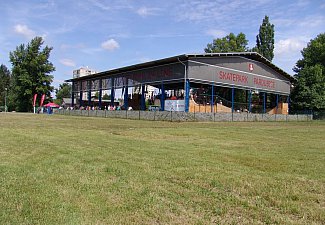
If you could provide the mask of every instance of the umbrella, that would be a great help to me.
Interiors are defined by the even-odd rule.
[[[58,105],[54,103],[51,102],[44,105],[46,107],[59,108],[59,105]]]

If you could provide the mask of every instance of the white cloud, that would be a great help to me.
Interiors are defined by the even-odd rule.
[[[143,17],[144,17],[152,15],[156,15],[156,12],[159,10],[156,8],[150,8],[146,7],[142,7],[140,8],[135,12],[139,15]]]
[[[61,59],[60,62],[62,64],[69,67],[75,67],[76,65],[76,64],[73,60],[69,59]]]
[[[299,38],[289,37],[289,38],[280,40],[275,43],[275,47],[274,52],[275,56],[273,62],[278,66],[288,73],[291,74],[293,73],[292,69],[296,63],[299,58],[301,58],[301,50],[307,45],[307,41],[303,39],[300,36]]]
[[[279,41],[275,43],[275,53],[276,55],[291,54],[298,51],[298,52],[303,49],[306,45],[307,43],[304,41],[298,39],[292,38],[287,38],[289,39],[279,40]]]
[[[104,4],[99,1],[95,0],[91,0],[90,2],[95,6],[101,9],[107,11],[105,10],[109,10],[112,8]]]
[[[27,27],[26,25],[17,24],[14,28],[14,31],[18,34],[22,35],[29,39],[33,38],[35,36],[35,32]]]
[[[214,37],[212,38],[219,38],[223,37],[227,35],[227,32],[223,30],[211,29],[207,31],[206,34],[212,36]]]
[[[118,42],[113,39],[110,39],[106,41],[101,44],[101,46],[102,48],[107,50],[110,51],[114,51],[114,50],[119,48],[120,47]]]

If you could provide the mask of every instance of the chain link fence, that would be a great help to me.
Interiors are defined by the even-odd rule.
[[[313,114],[296,114],[292,115],[274,114],[261,114],[244,112],[224,113],[210,113],[196,112],[192,113],[188,112],[168,111],[139,111],[133,110],[129,111],[125,110],[116,111],[102,110],[74,110],[58,109],[54,111],[55,114],[75,116],[95,117],[112,118],[118,118],[139,120],[162,121],[182,122],[185,121],[203,121],[207,122],[230,121],[239,121],[237,122],[249,121],[309,121],[313,120]]]

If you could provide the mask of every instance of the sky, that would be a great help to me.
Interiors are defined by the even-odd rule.
[[[237,34],[243,32],[249,41],[248,47],[254,47],[256,43],[256,36],[265,15],[269,16],[271,22],[275,27],[275,55],[273,63],[288,73],[294,75],[292,69],[298,59],[302,58],[301,51],[309,41],[325,31],[325,0],[199,0],[53,0],[0,0],[1,17],[0,22],[0,64],[4,64],[10,69],[9,53],[21,44],[27,44],[35,36],[43,37],[45,45],[53,47],[49,60],[53,63],[56,69],[53,73],[54,79],[52,84],[57,88],[64,80],[72,78],[72,70],[87,66],[97,71],[102,71],[168,57],[189,53],[204,53],[204,48],[216,38],[224,37],[231,32]]]

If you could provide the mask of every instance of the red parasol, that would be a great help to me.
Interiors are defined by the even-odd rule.
[[[46,107],[59,108],[59,105],[58,105],[54,103],[51,102],[44,105]]]

